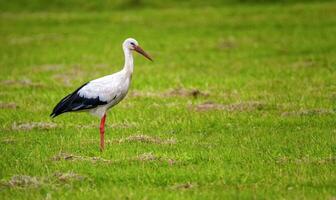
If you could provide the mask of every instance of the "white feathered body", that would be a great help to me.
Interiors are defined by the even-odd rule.
[[[91,81],[83,87],[78,91],[79,96],[90,99],[96,98],[98,97],[100,101],[109,102],[105,105],[101,105],[87,111],[96,116],[102,117],[108,109],[119,103],[126,95],[130,86],[131,82],[131,75],[128,75],[124,69],[114,74],[105,76]]]

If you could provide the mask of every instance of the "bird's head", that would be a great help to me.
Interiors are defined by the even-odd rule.
[[[136,40],[132,38],[129,38],[125,40],[123,44],[123,48],[126,49],[133,51],[135,51],[141,54],[148,59],[152,61],[153,61],[151,57],[152,56],[150,56],[141,48]]]

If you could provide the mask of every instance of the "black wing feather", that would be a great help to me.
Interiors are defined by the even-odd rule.
[[[108,103],[108,102],[103,101],[99,100],[99,97],[93,98],[85,98],[78,95],[78,91],[86,85],[88,84],[86,83],[80,87],[72,93],[63,98],[55,107],[50,115],[53,118],[63,113],[68,112],[76,111],[94,108],[100,105],[104,105]]]

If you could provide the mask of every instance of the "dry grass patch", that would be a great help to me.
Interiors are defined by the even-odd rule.
[[[15,175],[10,179],[7,181],[2,180],[1,185],[3,186],[13,188],[35,188],[40,187],[44,185],[55,185],[53,184],[59,185],[59,183],[64,184],[72,183],[78,181],[83,181],[88,179],[87,177],[73,172],[64,172],[66,173],[61,172],[57,172],[52,175],[53,176],[43,177],[36,177],[24,175]]]
[[[81,77],[83,78],[82,82],[84,82],[88,80],[86,79],[91,79],[95,77],[99,77],[101,75],[96,71],[90,72],[90,73],[82,68],[79,64],[77,64],[70,67],[69,67],[70,69],[65,72],[61,73],[57,73],[52,76],[52,78],[56,81],[54,82],[60,83],[67,87],[73,87],[76,85],[73,85],[72,81],[74,80],[73,77]]]
[[[11,86],[28,87],[35,87],[40,88],[45,87],[45,85],[41,83],[37,83],[32,81],[32,80],[25,78],[18,80],[4,80],[0,82],[1,85]]]
[[[88,178],[85,176],[83,176],[73,172],[68,172],[64,173],[60,172],[56,172],[55,174],[54,172],[54,176],[56,179],[57,180],[61,182],[67,183],[75,181],[82,181]]]
[[[5,103],[6,102],[0,102],[0,109],[14,109],[18,108],[17,104],[13,102],[9,102]]]
[[[73,77],[76,76],[76,71],[78,70],[73,69],[73,70],[67,73],[58,73],[53,75],[52,77],[57,83],[61,83],[63,85],[67,87],[73,86],[72,81],[73,81]],[[78,74],[78,76],[82,76],[83,74],[84,73],[79,71]]]
[[[157,103],[154,103],[150,105],[150,107],[157,108],[162,108],[160,107],[168,108],[172,108],[181,106],[182,105],[175,102],[171,102],[169,103],[159,103],[161,104]]]
[[[163,139],[158,137],[154,137],[146,135],[141,134],[139,135],[133,135],[126,137],[128,138],[123,138],[119,140],[118,139],[118,143],[131,142],[139,142],[146,143],[163,144],[176,144],[176,139]]]
[[[231,104],[220,104],[212,102],[207,102],[199,104],[192,106],[193,109],[197,111],[201,111],[218,110],[223,110],[231,112],[236,112],[234,111],[242,112],[247,111],[262,110],[265,106],[265,104],[260,102],[254,101],[250,101],[248,102],[243,102]]]
[[[15,122],[12,125],[12,130],[21,131],[28,131],[33,129],[48,130],[57,128],[57,124],[56,123],[48,122],[37,122],[19,123],[19,124]]]
[[[47,33],[43,33],[43,34],[32,35],[28,36],[17,37],[13,37],[9,39],[9,43],[13,45],[20,45],[33,43],[45,41],[55,41],[63,39],[64,37],[63,35],[59,34],[52,33],[52,34]]]
[[[130,92],[130,96],[135,97],[158,97],[162,98],[173,97],[191,97],[195,98],[200,97],[206,97],[210,96],[210,93],[208,92],[204,92],[200,90],[195,88],[191,89],[181,88],[174,88],[176,89],[171,89],[167,91],[161,92],[151,92],[145,91],[147,92],[141,91],[134,91]]]
[[[141,91],[133,90],[129,92],[129,96],[134,97],[159,97],[161,96],[160,93],[156,93],[147,91]]]
[[[284,112],[280,115],[285,116],[309,116],[324,115],[328,115],[335,114],[335,111],[330,109],[301,109],[303,110],[295,111]]]
[[[293,163],[298,164],[315,164],[319,165],[328,164],[336,164],[336,157],[334,156],[328,156],[330,157],[322,158],[315,158],[307,157],[297,158],[281,157],[276,160],[276,163],[283,164]]]
[[[40,179],[39,178],[25,175],[14,175],[11,179],[7,181],[3,181],[2,184],[3,185],[9,187],[15,187],[24,188],[31,187],[35,188],[41,186],[43,183],[44,182]]]
[[[44,65],[32,66],[29,68],[29,72],[37,73],[52,72],[56,72],[63,71],[65,66],[62,64],[42,64]]]
[[[16,142],[17,140],[13,138],[5,138],[0,141],[0,142],[4,144],[12,144]]]
[[[318,64],[317,62],[311,59],[303,59],[305,60],[301,60],[294,63],[293,64],[294,67],[310,67],[317,66]]]
[[[142,154],[136,157],[136,160],[143,161],[153,161],[158,159],[158,157],[151,153],[145,153],[143,154]]]
[[[177,143],[176,139],[173,138],[165,139],[157,137],[154,137],[146,135],[141,134],[139,135],[132,135],[125,138],[117,139],[105,140],[105,143],[108,144],[115,144],[130,143],[135,142],[151,144],[168,145],[172,145]],[[96,139],[88,139],[90,140],[86,140],[82,141],[82,144],[88,144],[97,143],[98,140]]]
[[[65,86],[69,87],[72,86],[72,82],[73,78],[70,76],[66,74],[56,74],[51,77],[57,82],[60,83]]]
[[[150,152],[151,153],[146,153],[138,155],[138,156],[133,159],[132,160],[144,162],[157,161],[171,165],[175,164],[177,161],[173,159],[169,158],[166,158],[158,156],[155,155]]]
[[[229,38],[225,39],[224,38],[220,39],[217,43],[217,48],[221,50],[230,50],[236,48],[237,48],[238,45],[237,44],[235,39],[233,38]]]
[[[196,184],[188,183],[180,183],[182,184],[177,184],[173,186],[172,185],[172,189],[176,189],[180,190],[191,189],[197,186]]]
[[[164,94],[166,96],[174,96],[191,97],[195,97],[193,98],[202,97],[208,97],[210,95],[209,92],[205,92],[201,91],[200,90],[195,88],[193,89],[177,88],[169,91]]]
[[[92,163],[102,162],[105,163],[111,163],[114,161],[105,159],[98,157],[94,157],[80,156],[67,153],[60,153],[51,158],[54,161],[63,161],[61,160],[70,161],[88,161]]]
[[[98,157],[93,157],[81,156],[65,153],[60,153],[51,158],[51,160],[56,161],[63,161],[61,160],[68,161],[84,161],[92,163],[98,163],[115,164],[123,162],[150,162],[159,161],[157,162],[167,163],[170,165],[176,164],[176,160],[169,158],[168,158],[157,156],[151,153],[147,153],[141,154],[137,156],[129,158],[117,160],[110,160]]]
[[[106,123],[105,128],[133,128],[138,126],[138,123],[132,122],[121,122],[123,123],[117,123],[107,124]],[[96,128],[98,129],[99,127],[100,126],[95,123],[90,124],[84,125],[85,124],[79,125],[75,125],[75,127],[83,129],[90,128]]]
[[[32,70],[36,69],[40,69],[37,71],[52,72],[59,71],[63,69],[64,67],[63,65],[59,64],[47,64],[40,66],[32,68],[34,69]]]

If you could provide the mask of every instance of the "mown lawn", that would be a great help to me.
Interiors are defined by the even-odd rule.
[[[336,199],[336,36],[336,2],[315,3],[232,5],[209,7],[183,7],[128,9],[98,12],[71,11],[57,12],[1,12],[0,17],[0,129],[0,199],[220,199],[233,198],[252,199]],[[133,37],[155,58],[153,63],[135,54],[135,70],[131,89],[127,98],[108,113],[106,133],[107,146],[103,154],[99,150],[99,119],[84,113],[65,114],[54,119],[48,118],[53,106],[64,96],[86,81],[120,70],[123,64],[121,44],[126,37]]]

